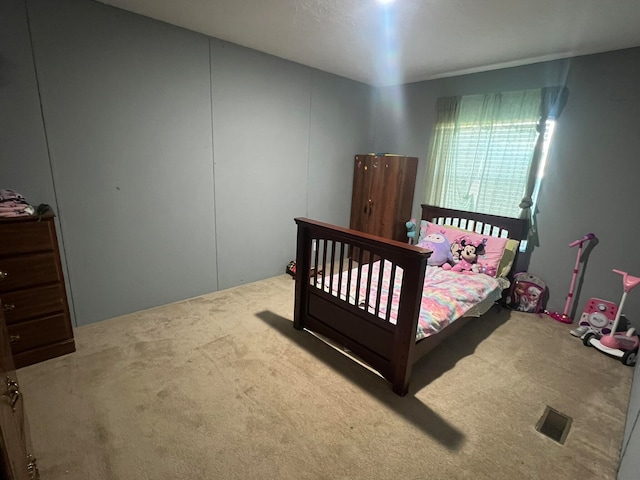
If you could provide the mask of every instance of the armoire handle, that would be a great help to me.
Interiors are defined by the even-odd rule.
[[[2,396],[6,396],[9,404],[15,413],[15,406],[20,397],[21,394],[18,383],[9,377],[7,375],[6,379],[6,383],[7,391],[2,394]]]
[[[40,480],[39,470],[37,464],[37,459],[31,454],[27,454],[27,471],[29,476],[29,480]]]

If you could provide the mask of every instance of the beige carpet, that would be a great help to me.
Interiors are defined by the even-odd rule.
[[[504,311],[491,313],[463,328],[457,337],[441,346],[415,368],[409,395],[403,399],[393,394],[388,383],[307,333],[292,328],[293,281],[286,275],[75,329],[78,352],[18,370],[42,480],[156,479],[530,479],[615,479],[633,370],[587,347],[568,333],[570,327],[545,317]],[[574,419],[564,446],[538,433],[534,427],[548,405]]]

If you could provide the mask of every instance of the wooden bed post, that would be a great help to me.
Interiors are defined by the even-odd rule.
[[[399,307],[397,319],[392,357],[393,370],[391,379],[393,391],[400,396],[405,396],[408,391],[409,382],[414,361],[413,354],[416,343],[416,334],[422,297],[422,288],[404,288],[404,285],[420,286],[424,285],[427,257],[423,257],[418,263],[408,264],[405,268],[403,275],[402,299]]]
[[[309,274],[310,270],[311,254],[311,243],[310,232],[308,228],[295,219],[297,226],[297,238],[295,288],[294,323],[294,328],[301,330],[305,328],[304,321],[308,307]]]

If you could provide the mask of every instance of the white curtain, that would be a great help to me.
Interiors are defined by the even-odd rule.
[[[456,123],[460,98],[458,97],[446,97],[437,99],[436,107],[437,113],[436,122],[431,137],[427,165],[426,191],[427,195],[425,199],[427,204],[442,206],[448,206],[441,203],[447,183],[447,175],[453,154]]]
[[[534,245],[538,245],[537,232],[535,218],[535,204],[534,193],[538,186],[538,173],[540,169],[540,164],[545,153],[545,143],[547,139],[547,127],[549,124],[549,120],[554,120],[559,117],[567,102],[569,93],[567,87],[546,87],[541,89],[540,108],[539,120],[537,127],[538,137],[534,149],[527,179],[525,194],[520,204],[521,211],[520,218],[524,218],[529,219],[529,241],[533,240]]]
[[[428,158],[426,202],[446,207],[518,218],[521,213],[520,206],[527,194],[530,174],[535,177],[537,172],[530,172],[535,145],[539,134],[537,130],[541,115],[541,89],[438,99],[436,125],[432,134]]]

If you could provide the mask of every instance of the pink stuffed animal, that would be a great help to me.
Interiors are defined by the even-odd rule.
[[[443,231],[440,233],[432,233],[423,238],[418,244],[418,246],[431,250],[432,253],[427,262],[428,265],[435,266],[441,266],[446,269],[445,265],[451,267],[450,263],[453,263],[453,256],[451,252],[451,247],[449,241],[445,236]]]
[[[459,272],[477,273],[481,272],[481,265],[477,265],[478,257],[485,253],[486,238],[481,241],[474,241],[468,236],[463,236],[455,240],[452,244],[459,248],[459,261],[452,266],[447,264],[443,265],[443,269]],[[486,266],[482,268],[486,270]]]

